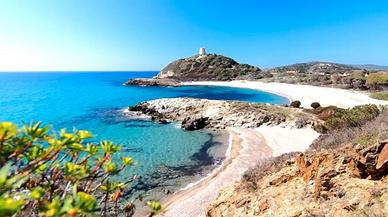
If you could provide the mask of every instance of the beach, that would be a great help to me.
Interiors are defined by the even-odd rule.
[[[220,81],[222,82],[214,81],[199,81],[195,82],[183,82],[182,85],[194,85],[217,86],[234,87],[251,89],[269,92],[286,97],[291,101],[298,100],[301,102],[302,107],[309,108],[312,102],[319,102],[323,106],[335,105],[335,106],[343,108],[350,108],[359,105],[367,104],[388,105],[388,101],[377,100],[369,97],[366,93],[358,91],[327,87],[320,87],[316,86],[295,84],[277,83],[273,82],[267,83],[255,81]]]
[[[161,216],[171,217],[176,216],[205,216],[206,209],[207,205],[213,201],[217,196],[219,191],[223,188],[230,185],[239,180],[245,172],[267,158],[293,151],[302,151],[306,150],[313,140],[320,135],[309,128],[301,129],[293,129],[285,127],[269,127],[267,126],[254,129],[236,128],[228,128],[230,135],[230,147],[225,160],[220,167],[216,169],[208,176],[197,183],[176,193],[162,201],[165,211]],[[283,135],[279,138],[277,135]]]

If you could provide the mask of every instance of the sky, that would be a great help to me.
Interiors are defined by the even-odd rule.
[[[265,68],[315,60],[357,64],[371,64],[388,65],[388,0],[237,0],[233,1],[227,0],[55,0],[0,0],[0,71],[80,71],[159,70],[173,60],[194,55],[198,52],[199,47],[205,47],[208,52],[226,55],[240,62]]]

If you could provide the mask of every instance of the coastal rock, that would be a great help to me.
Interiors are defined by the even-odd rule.
[[[124,85],[131,86],[131,85],[140,86],[180,86],[180,83],[174,80],[170,79],[159,79],[151,78],[153,79],[141,78],[137,78],[135,79],[131,79],[124,83]]]
[[[184,129],[189,130],[195,130],[205,128],[209,128],[222,129],[228,127],[256,128],[264,124],[269,125],[278,125],[282,123],[294,126],[300,128],[313,123],[318,120],[313,115],[306,113],[299,109],[290,108],[274,105],[259,104],[235,101],[214,100],[187,98],[174,98],[170,99],[159,99],[141,103],[129,108],[130,111],[136,111],[151,116],[153,120],[157,120],[166,119],[181,122]],[[295,121],[301,119],[302,116],[304,121]]]
[[[196,119],[192,119],[189,117],[182,121],[182,128],[186,129],[184,130],[192,131],[202,129],[206,127],[207,124],[208,126],[208,118],[206,117],[201,117]]]

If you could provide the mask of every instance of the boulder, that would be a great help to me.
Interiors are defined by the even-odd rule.
[[[189,117],[182,121],[182,128],[186,129],[184,130],[192,131],[202,129],[206,127],[209,124],[208,119],[207,117],[202,117],[194,119],[192,119]]]
[[[290,105],[290,107],[297,108],[299,108],[301,106],[301,102],[299,101],[292,101]]]

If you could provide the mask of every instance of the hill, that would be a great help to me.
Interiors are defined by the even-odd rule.
[[[262,72],[260,68],[246,64],[241,64],[237,62],[231,58],[221,55],[215,54],[209,54],[207,55],[197,55],[190,57],[174,61],[166,66],[160,73],[157,77],[159,79],[173,79],[181,81],[216,80],[219,81],[234,80],[247,79],[245,80],[259,79],[267,76]]]
[[[267,70],[268,72],[273,73],[294,73],[315,74],[327,74],[344,73],[351,72],[354,70],[360,70],[360,68],[354,66],[343,64],[327,62],[325,62],[313,61],[315,62],[299,63],[285,66],[277,67],[270,69]]]
[[[388,66],[377,65],[373,64],[364,64],[360,65],[350,65],[355,67],[358,68],[367,70],[384,71],[388,71]]]

